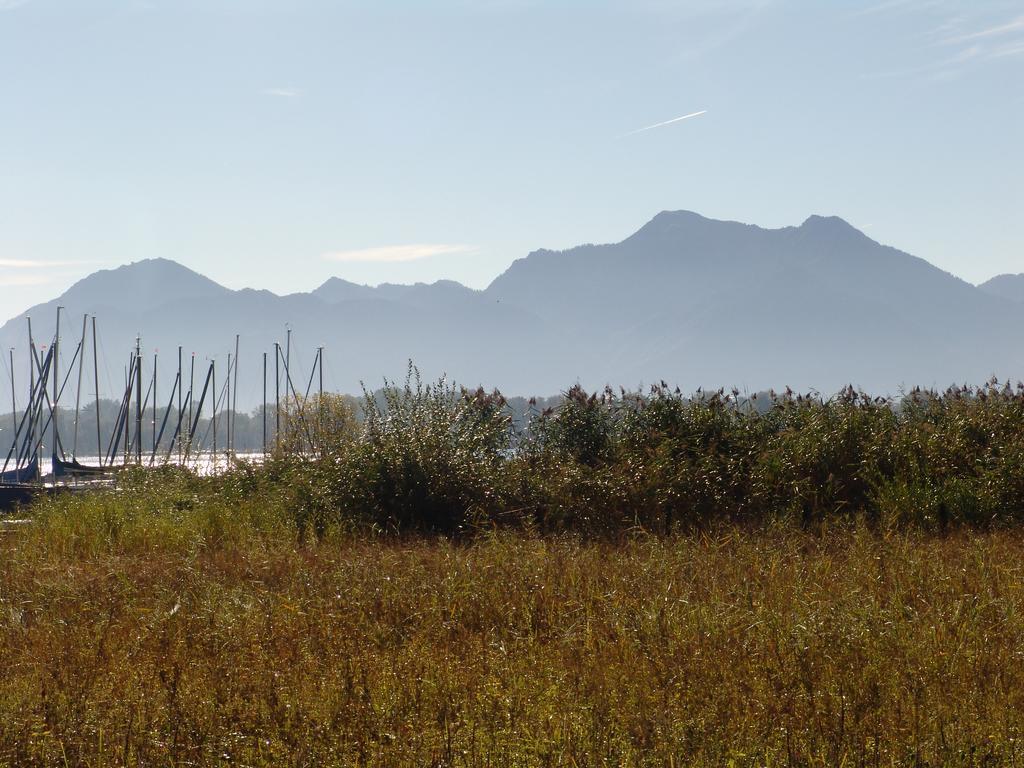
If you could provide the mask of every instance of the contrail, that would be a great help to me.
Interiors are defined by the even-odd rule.
[[[623,135],[627,136],[642,132],[692,118],[705,114],[708,110],[702,110],[661,122],[632,131]]]

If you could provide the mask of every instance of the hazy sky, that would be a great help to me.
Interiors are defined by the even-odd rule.
[[[55,295],[87,272],[148,257],[173,258],[230,287],[253,286],[283,292],[310,290],[331,275],[372,283],[452,278],[480,288],[530,249],[621,240],[662,209],[681,209],[773,227],[800,223],[811,213],[840,215],[876,239],[920,256],[973,282],[1024,268],[1024,10],[1021,1],[877,0],[865,3],[706,0],[383,2],[223,0],[0,0],[0,321]]]

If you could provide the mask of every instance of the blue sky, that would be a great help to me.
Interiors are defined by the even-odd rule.
[[[332,275],[370,283],[453,278],[479,288],[532,249],[621,240],[662,209],[681,209],[773,227],[799,223],[811,213],[840,215],[879,241],[902,248],[973,282],[1024,268],[1024,5],[1019,1],[876,0],[862,3],[711,0],[382,2],[227,0],[0,0],[0,321],[53,296],[90,271],[149,257],[173,258],[228,286],[268,288],[280,293],[311,289]],[[698,111],[698,116],[642,131],[637,130]]]

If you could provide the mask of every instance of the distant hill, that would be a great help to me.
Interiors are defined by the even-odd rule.
[[[1015,375],[1023,363],[1012,326],[1020,316],[1020,307],[990,295],[916,257],[875,242],[839,218],[811,216],[801,226],[770,230],[741,223],[710,220],[690,212],[663,212],[620,244],[580,246],[564,252],[538,251],[516,262],[488,288],[487,293],[532,311],[577,340],[570,348],[579,352],[576,369],[588,371],[588,381],[651,381],[659,370],[688,387],[738,384],[752,389],[783,385],[832,391],[849,381],[875,391],[893,391],[901,385],[947,385],[955,381],[980,381],[993,374]],[[594,351],[603,351],[595,371]]]
[[[239,406],[254,407],[262,397],[262,353],[268,352],[268,370],[274,371],[274,341],[285,347],[286,327],[292,330],[293,385],[302,392],[306,388],[317,346],[326,346],[325,384],[328,388],[358,394],[361,381],[376,389],[384,377],[403,378],[411,358],[429,378],[447,372],[461,382],[508,381],[510,391],[529,391],[531,370],[522,364],[526,352],[534,364],[557,367],[557,343],[530,350],[547,330],[539,319],[522,310],[489,300],[484,294],[445,280],[431,285],[365,287],[332,280],[313,293],[279,296],[267,291],[229,290],[173,262],[148,260],[88,276],[52,302],[34,307],[0,327],[0,345],[18,349],[18,378],[28,381],[26,316],[31,316],[37,345],[48,344],[54,332],[57,305],[63,306],[61,371],[66,373],[80,337],[84,313],[98,315],[101,395],[117,396],[123,386],[123,372],[137,335],[141,337],[148,370],[153,352],[159,349],[161,374],[158,390],[169,395],[179,345],[183,347],[186,375],[194,352],[197,371],[205,371],[208,357],[216,357],[222,382],[228,353],[233,352],[235,333],[240,335],[241,362],[239,388]],[[85,393],[92,394],[91,372],[86,378]],[[569,370],[563,367],[560,379],[571,380]],[[139,276],[139,291],[133,291],[133,276]],[[91,367],[91,346],[87,358]]]
[[[240,404],[253,405],[261,399],[263,351],[273,351],[273,341],[284,342],[286,324],[293,332],[294,377],[305,387],[316,346],[326,346],[326,385],[345,392],[358,392],[360,380],[375,388],[384,376],[401,378],[411,358],[429,378],[445,372],[464,385],[498,386],[508,393],[551,394],[579,381],[588,387],[634,386],[664,379],[687,389],[735,385],[753,391],[770,387],[834,391],[849,382],[875,392],[895,392],[902,386],[937,386],[1024,375],[1024,346],[1018,337],[1024,314],[1023,276],[1002,276],[977,288],[911,255],[875,242],[839,218],[812,216],[799,226],[771,230],[682,211],[661,213],[621,243],[536,251],[515,262],[483,292],[453,282],[369,287],[333,278],[309,293],[279,296],[267,291],[229,290],[173,262],[153,259],[90,275],[53,301],[30,310],[38,340],[49,340],[57,304],[66,307],[61,368],[66,370],[85,312],[98,314],[101,334],[101,392],[116,394],[123,380],[122,368],[139,333],[147,356],[159,348],[163,373],[169,372],[179,343],[205,367],[205,357],[216,356],[222,368],[237,332],[241,335]],[[0,327],[0,346],[25,348],[24,316]],[[160,390],[170,392],[162,374]]]
[[[991,295],[1024,303],[1024,274],[1001,274],[977,286],[980,290]]]

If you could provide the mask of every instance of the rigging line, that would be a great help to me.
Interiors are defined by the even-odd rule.
[[[58,400],[62,396],[70,376],[70,370],[66,374],[64,380],[59,389],[58,394]],[[76,353],[72,360],[71,366],[73,368],[74,362],[77,358],[79,350],[76,350]],[[39,371],[41,367],[37,356],[37,371]],[[79,343],[79,348],[81,346]]]
[[[85,362],[85,352],[86,336],[88,325],[88,315],[83,316],[83,325],[81,341],[81,355],[79,361],[79,366],[77,383],[75,407],[74,430],[72,453],[72,459],[77,461],[77,448],[80,416],[81,394],[82,381]]]
[[[230,379],[226,377],[225,385],[221,389],[220,393],[217,398],[214,404],[214,413],[216,413],[222,405],[226,390],[227,382]],[[213,425],[213,419],[209,418],[206,430],[201,439],[201,443],[204,442],[210,433]]]
[[[294,368],[296,372],[295,380],[301,383],[299,373],[304,365],[302,351],[296,347],[295,340],[295,333],[293,329],[292,334],[292,355],[293,361],[290,366],[286,366],[286,373],[289,368]]]
[[[56,406],[51,403],[48,392],[44,389],[42,393],[49,409],[49,414],[42,431],[44,433],[47,431],[51,423],[55,422],[59,415]],[[57,402],[62,395],[77,356],[76,352],[64,381],[57,393]],[[51,452],[55,454],[59,447],[62,457],[64,454],[63,444],[59,432],[55,432],[56,438],[56,444],[51,447]],[[38,445],[42,446],[42,440],[40,440]],[[42,376],[41,370],[39,375]]]
[[[178,415],[174,432],[170,440],[164,461],[165,466],[171,462],[171,456],[176,444],[179,452],[178,459],[180,463],[188,460],[183,456],[182,441],[182,426],[186,416],[186,410],[191,404],[192,393],[190,390],[182,400],[182,409]],[[186,422],[185,427],[189,426]]]
[[[122,416],[127,396],[127,387],[123,393],[114,416],[114,422],[107,448],[100,463],[115,456],[119,446],[122,434],[121,425]],[[132,365],[134,365],[134,360],[132,360]]]
[[[325,366],[325,391],[340,391],[340,387],[338,383],[339,378],[332,362],[324,360]]]
[[[81,342],[79,342],[78,346],[69,366],[68,365],[68,370],[60,387],[58,394],[58,400],[62,397],[65,389],[70,378],[76,360],[77,360],[82,348]]]
[[[68,367],[67,372],[57,394],[57,403],[62,396],[69,380],[75,363],[81,350],[81,344],[80,342],[72,359],[71,363]],[[56,404],[51,409],[54,414],[53,418],[57,418],[58,414],[56,413],[58,405],[57,407]],[[61,448],[63,451],[63,447],[61,444]]]
[[[15,428],[15,433],[12,437],[12,440],[16,439],[17,425],[17,408],[16,393],[14,385],[14,377],[12,372],[7,363],[7,355],[0,354],[5,370],[3,380],[5,384],[9,379],[12,384],[12,411],[11,415]],[[13,361],[13,348],[11,348],[11,356]]]
[[[12,443],[17,440],[18,426],[17,413],[18,415],[18,406],[14,372],[8,364],[7,360],[8,354],[0,354],[4,367],[5,372],[3,379],[4,383],[11,381],[11,396],[12,412],[9,414],[14,425],[14,431],[12,434]],[[9,352],[13,363],[13,357],[14,347],[2,351]]]
[[[165,459],[165,465],[170,462],[172,452],[176,441],[179,447],[180,452],[181,440],[181,427],[186,414],[186,409],[191,406],[192,392],[191,389],[182,400],[182,408],[178,415],[176,426],[168,447]],[[187,457],[183,460],[187,461]]]
[[[124,435],[125,423],[129,414],[130,406],[131,388],[127,386],[127,382],[121,399],[115,421],[115,427],[111,435],[110,441],[108,445],[108,464],[113,465],[119,451],[122,439]],[[136,362],[133,352],[129,363],[133,373]]]
[[[50,401],[45,387],[49,377],[49,373],[54,356],[52,346],[48,351],[45,364],[44,372],[40,373],[41,384],[40,393],[45,396],[47,403]],[[39,432],[38,438],[31,447],[31,453],[26,456],[34,456],[42,446],[49,423],[47,420],[46,426]],[[43,398],[38,398],[38,404],[39,422],[42,418],[42,410]]]
[[[30,393],[30,402],[23,413],[21,421],[18,426],[10,449],[4,462],[2,471],[6,471],[8,464],[17,450],[17,455],[15,467],[20,467],[22,454],[27,446],[25,445],[20,449],[18,449],[18,444],[22,431],[25,427],[27,420],[31,426],[31,420],[34,417],[36,393],[40,384],[36,382]],[[26,432],[25,442],[26,444],[30,441],[29,434],[31,431],[31,427]]]
[[[309,395],[316,372],[316,368],[319,358],[319,351],[314,359],[313,367],[312,367],[308,383],[305,391],[304,400],[308,402]]]
[[[20,466],[23,458],[27,456],[35,439],[35,428],[37,420],[41,413],[41,403],[37,401],[37,394],[36,369],[38,362],[38,358],[31,330],[31,325],[29,325],[29,358],[30,380],[30,397],[27,410],[30,414],[27,430],[22,447],[18,449],[17,462],[16,466]],[[47,356],[47,371],[49,364],[49,356]],[[45,388],[45,381],[40,385]]]
[[[202,392],[195,414],[195,420],[191,422],[189,434],[189,449],[194,443],[194,438],[198,426],[209,387],[211,378],[214,373],[214,362],[211,363],[204,381]],[[186,461],[189,452],[187,448],[186,455]]]
[[[106,352],[104,343],[103,334],[97,331],[97,339],[100,350],[100,356],[104,363],[103,367],[107,386],[107,393],[110,393],[110,399],[114,399],[112,393],[116,391],[112,382],[112,378],[110,369],[109,358]]]
[[[160,442],[162,439],[170,414],[172,410],[177,390],[180,384],[180,375],[176,375],[174,381],[168,404],[164,411],[164,415],[159,432],[154,441],[153,451],[150,458],[150,466],[153,465]],[[154,430],[156,425],[154,421]]]
[[[288,390],[290,389],[298,411],[298,417],[311,447],[313,443],[312,436],[309,430],[309,426],[304,416],[304,408],[297,395],[291,378],[287,361],[284,361],[285,378],[286,388],[286,403]]]
[[[4,372],[3,381],[5,382],[10,379],[10,370],[7,361],[7,355],[3,354],[5,355],[0,355],[0,361],[2,361]],[[4,350],[5,353],[8,350]]]
[[[24,437],[20,437],[21,443],[20,447],[12,445],[12,452],[17,451],[15,458],[15,468],[21,467],[24,463],[27,466],[31,464],[35,453],[34,443],[35,439],[34,429],[39,411],[39,407],[36,403],[38,388],[32,388],[32,402],[26,412],[28,427],[25,431]],[[10,460],[10,452],[7,459]]]
[[[134,438],[130,443],[131,448],[130,453],[134,451],[139,445],[141,441],[143,429],[141,423],[136,426]],[[149,398],[152,391],[152,380],[150,380],[141,409],[142,414],[144,415],[149,403]]]
[[[15,456],[15,452],[18,451],[18,444],[24,423],[30,412],[26,410],[12,439],[11,445],[3,464],[2,468],[0,468],[0,473],[5,472],[10,462],[11,458]],[[16,459],[15,457],[15,468],[20,468],[20,450]]]
[[[298,378],[298,373],[301,369],[304,363],[302,358],[302,354],[301,350],[297,349],[294,340],[295,335],[293,330],[293,342],[292,356],[294,360],[290,367],[294,368],[296,371],[296,378]]]

